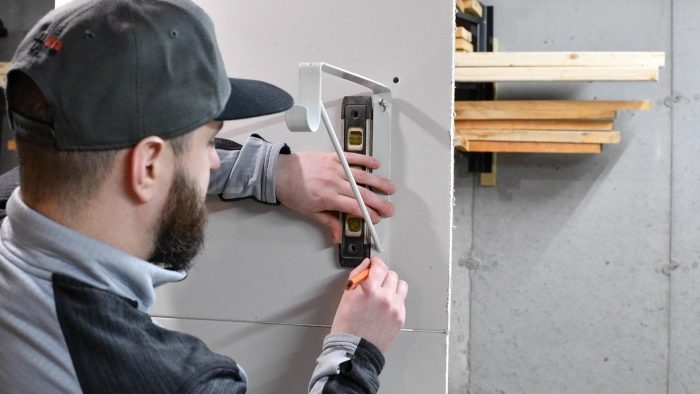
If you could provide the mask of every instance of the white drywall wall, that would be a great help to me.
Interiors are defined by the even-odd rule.
[[[302,62],[322,61],[359,73],[389,86],[393,92],[392,157],[379,158],[392,163],[392,179],[399,188],[392,200],[397,208],[397,215],[391,219],[388,263],[409,283],[406,330],[387,355],[387,366],[382,376],[382,393],[441,392],[446,391],[448,302],[452,173],[452,60],[454,4],[448,0],[395,3],[364,1],[345,3],[321,0],[292,3],[209,1],[197,1],[213,18],[226,65],[231,76],[268,80],[297,95],[297,65]],[[231,203],[211,201],[208,247],[185,282],[163,288],[153,312],[169,325],[210,339],[213,325],[231,333],[208,344],[213,348],[237,359],[251,356],[247,352],[254,340],[258,364],[252,364],[248,372],[253,376],[251,392],[296,392],[304,388],[320,346],[321,334],[331,322],[348,271],[337,266],[337,246],[330,244],[322,228],[285,208],[264,206],[250,201]],[[282,114],[246,121],[227,123],[221,136],[241,141],[254,131],[271,140],[288,142],[294,150],[332,150],[326,132],[294,134],[287,131]],[[344,95],[365,94],[367,89],[327,77],[323,97],[336,129],[340,131],[340,104]],[[289,369],[268,368],[285,359]],[[264,375],[264,385],[254,377]],[[218,326],[206,322],[222,322]]]

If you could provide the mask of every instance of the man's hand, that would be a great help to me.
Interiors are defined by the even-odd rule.
[[[398,275],[389,269],[379,257],[372,257],[369,277],[354,289],[345,291],[342,297],[333,322],[331,333],[340,332],[352,334],[366,339],[385,352],[401,330],[405,320],[405,307],[404,302],[409,288],[406,282],[398,279]],[[370,260],[366,259],[350,273],[350,278],[370,265]]]
[[[311,217],[326,226],[334,243],[340,243],[341,225],[336,210],[360,217],[361,211],[336,154],[331,152],[302,152],[288,155],[280,155],[278,159],[275,190],[278,201],[294,210]],[[390,181],[358,169],[352,169],[353,176],[358,184],[360,191],[373,223],[377,223],[384,217],[391,217],[394,213],[394,205],[360,184],[388,194],[393,194],[396,188]],[[380,168],[378,160],[369,156],[353,153],[345,153],[349,166],[359,166],[374,169]]]

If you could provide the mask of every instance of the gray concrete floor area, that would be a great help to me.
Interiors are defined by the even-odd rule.
[[[615,127],[623,133],[622,144],[607,146],[600,155],[559,155],[505,154],[498,156],[498,184],[494,187],[480,187],[458,157],[455,169],[455,193],[450,372],[450,393],[700,393],[700,339],[700,269],[700,140],[696,125],[700,118],[700,47],[697,43],[700,2],[689,0],[592,0],[587,2],[554,0],[494,0],[485,2],[496,7],[495,34],[503,51],[666,51],[666,64],[658,83],[502,84],[498,94],[501,99],[650,99],[651,111],[619,114]]]

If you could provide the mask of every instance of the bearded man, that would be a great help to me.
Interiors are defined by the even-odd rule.
[[[224,149],[216,151],[217,135],[224,121],[282,112],[293,104],[289,94],[265,82],[227,78],[209,17],[189,0],[80,0],[48,13],[29,33],[16,52],[7,77],[8,113],[17,140],[20,186],[10,196],[0,232],[0,385],[6,392],[171,393],[246,392],[247,378],[243,369],[231,359],[212,352],[197,338],[157,326],[146,313],[155,300],[155,286],[184,279],[191,262],[201,248],[206,217],[204,202],[207,191],[229,198],[253,197],[265,203],[283,203],[326,224],[335,239],[339,234],[339,225],[329,209],[359,214],[358,206],[348,203],[350,192],[336,163],[326,154],[289,154],[288,148],[253,135],[242,147],[219,141]],[[344,293],[309,387],[312,392],[376,392],[384,352],[403,326],[407,285],[379,259],[374,258],[368,279],[355,289]],[[365,189],[374,219],[393,214],[392,205]],[[359,174],[360,182],[391,193],[394,187],[385,179]],[[350,156],[351,164],[374,167],[378,164],[365,155]],[[370,265],[366,260],[353,274]]]

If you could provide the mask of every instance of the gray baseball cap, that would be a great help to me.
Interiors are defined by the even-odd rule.
[[[34,80],[54,110],[54,125],[47,125],[12,111],[12,103],[8,102],[10,122],[14,131],[25,138],[52,145],[63,150],[95,150],[124,148],[134,145],[147,136],[170,138],[189,132],[212,120],[242,119],[285,111],[294,103],[291,96],[276,86],[260,81],[228,78],[217,44],[213,24],[205,12],[189,0],[78,0],[50,12],[38,22],[20,44],[12,60],[8,75],[8,97],[12,97],[13,79],[20,72]]]

